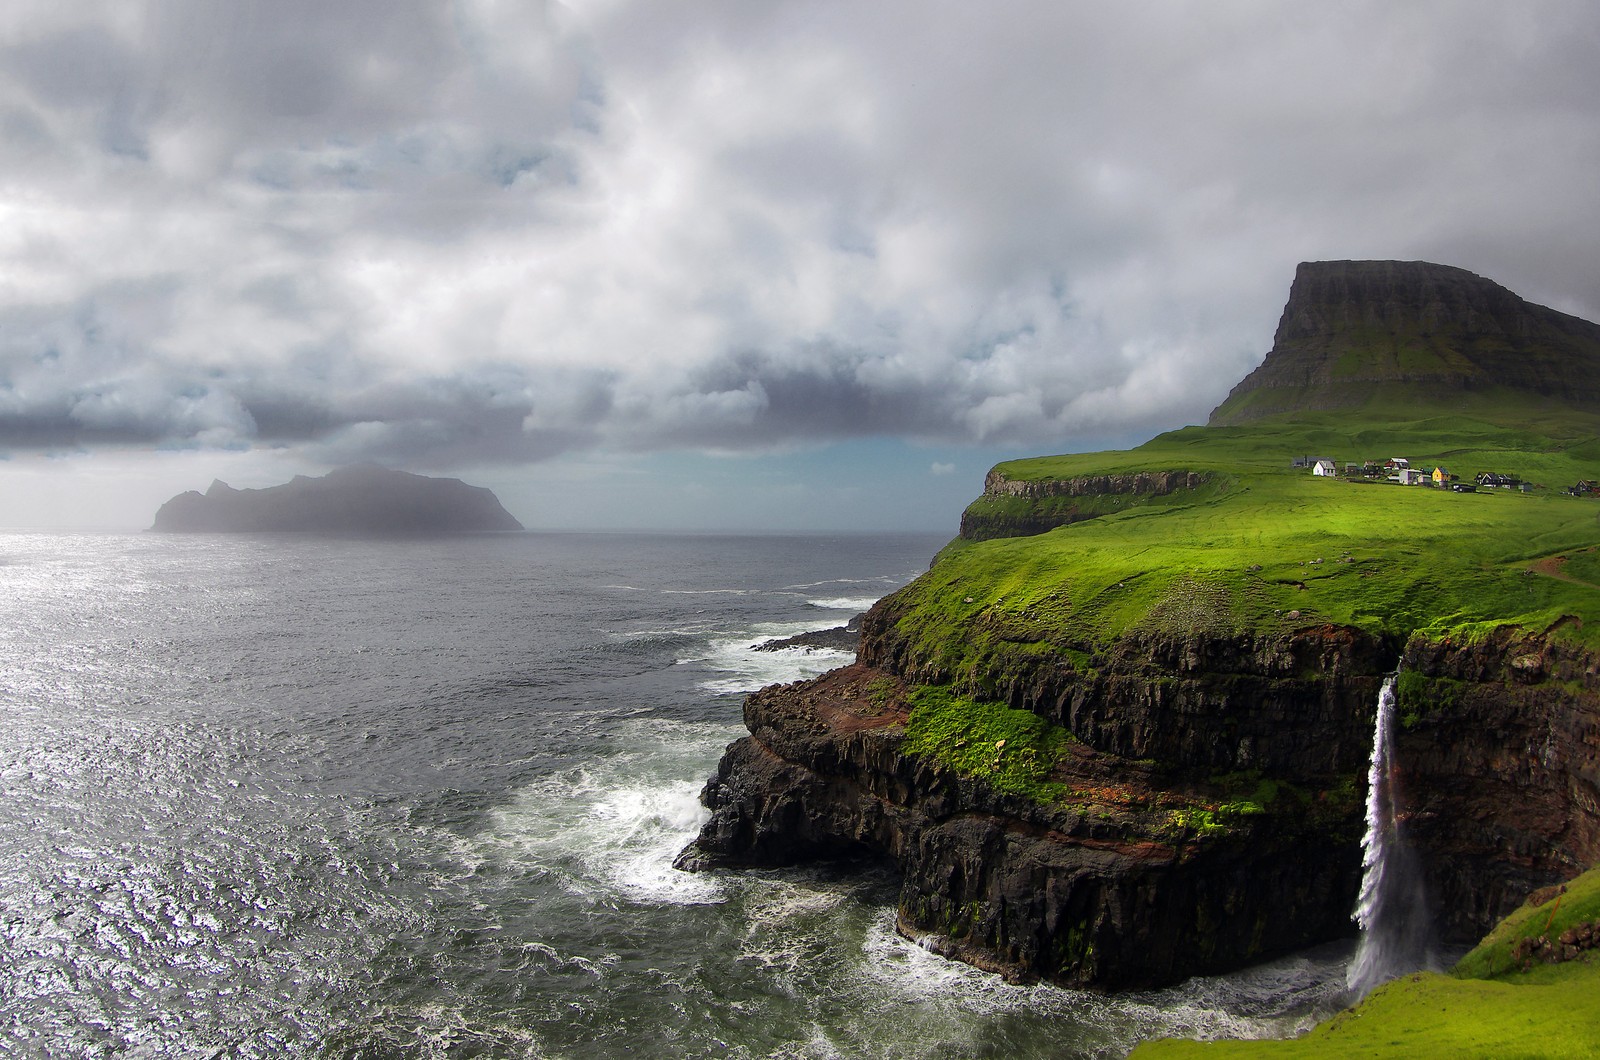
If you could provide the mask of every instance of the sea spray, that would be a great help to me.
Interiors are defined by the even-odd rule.
[[[1362,886],[1353,916],[1361,931],[1358,947],[1347,972],[1347,987],[1359,997],[1386,981],[1429,964],[1428,914],[1420,871],[1404,835],[1402,807],[1397,783],[1394,747],[1395,676],[1386,677],[1379,696],[1372,754],[1369,768]]]

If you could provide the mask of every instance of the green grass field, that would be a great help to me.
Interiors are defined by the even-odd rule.
[[[1563,489],[1581,479],[1600,479],[1600,418],[1564,411],[1531,424],[1434,417],[1379,429],[1299,417],[1292,424],[1180,429],[1129,451],[1037,458],[1000,465],[1012,479],[1039,480],[1142,470],[1205,471],[1214,477],[1202,490],[1125,504],[1107,514],[1031,537],[952,542],[930,572],[895,597],[900,630],[911,637],[921,658],[937,661],[963,690],[983,694],[981,674],[1004,667],[1005,658],[1019,652],[1079,658],[1131,630],[1288,631],[1332,622],[1403,640],[1414,632],[1469,638],[1506,623],[1600,646],[1600,554],[1600,500],[1567,496]],[[1500,490],[1463,494],[1425,487],[1320,478],[1288,465],[1300,455],[1329,456],[1340,464],[1405,455],[1415,467],[1442,465],[1468,482],[1479,471],[1510,472],[1540,486],[1533,494]]]

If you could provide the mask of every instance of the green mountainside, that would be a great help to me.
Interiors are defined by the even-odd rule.
[[[1335,261],[1300,265],[1268,359],[1237,386],[1209,420],[1216,427],[1318,411],[1349,410],[1380,422],[1415,405],[1459,412],[1490,412],[1509,402],[1527,411],[1575,404],[1593,409],[1600,403],[1600,326],[1526,301],[1493,282],[1460,269],[1423,262]]]

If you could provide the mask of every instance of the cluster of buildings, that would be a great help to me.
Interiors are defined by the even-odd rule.
[[[1345,463],[1342,469],[1330,458],[1304,456],[1293,459],[1291,466],[1297,469],[1309,469],[1312,474],[1321,477],[1340,477],[1369,480],[1383,480],[1404,485],[1423,485],[1460,492],[1476,492],[1480,489],[1503,489],[1530,492],[1533,487],[1516,476],[1494,472],[1480,472],[1471,481],[1464,481],[1441,466],[1413,468],[1407,458],[1396,457],[1383,461],[1369,460],[1362,463]]]

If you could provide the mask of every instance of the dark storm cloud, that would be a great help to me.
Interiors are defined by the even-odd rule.
[[[372,457],[422,466],[533,460],[580,449],[758,448],[888,435],[931,441],[1069,447],[1076,438],[1198,421],[1263,354],[1298,260],[1345,257],[1427,258],[1467,267],[1565,311],[1600,317],[1600,252],[1591,221],[1593,174],[1600,171],[1600,14],[1588,3],[1064,4],[633,3],[552,4],[175,0],[158,3],[16,3],[0,22],[0,447],[292,447],[329,461]]]

